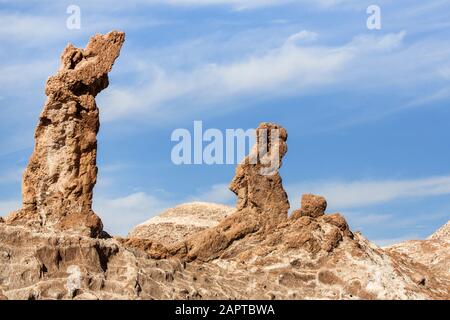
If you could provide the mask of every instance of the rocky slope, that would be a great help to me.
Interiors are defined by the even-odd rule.
[[[431,240],[450,241],[450,221],[448,222],[434,233],[427,239]]]
[[[188,204],[171,209],[132,230],[127,238],[112,238],[102,231],[102,223],[91,210],[92,188],[96,181],[96,133],[98,129],[98,111],[93,100],[96,94],[107,86],[107,74],[117,56],[124,39],[123,33],[113,32],[93,37],[84,51],[68,45],[63,54],[61,71],[47,83],[49,97],[36,132],[36,146],[23,180],[23,209],[0,220],[0,299],[450,299],[450,277],[448,265],[448,225],[434,236],[417,244],[410,242],[385,249],[373,245],[360,234],[351,231],[343,216],[338,213],[326,214],[327,203],[323,197],[311,194],[303,195],[299,209],[287,216],[290,205],[278,171],[287,150],[287,131],[277,124],[263,123],[258,126],[256,144],[244,161],[238,167],[229,188],[238,196],[236,209],[201,203]]]
[[[385,250],[391,255],[406,260],[419,263],[426,267],[431,272],[428,272],[428,277],[419,274],[415,274],[416,282],[421,283],[426,283],[431,278],[441,283],[442,286],[447,287],[450,291],[450,220],[442,227],[428,238],[424,240],[412,240],[390,246]]]
[[[0,296],[11,299],[230,299],[449,299],[448,273],[435,274],[432,268],[399,254],[393,254],[372,244],[357,233],[350,233],[343,219],[337,215],[323,215],[319,218],[306,217],[280,224],[269,237],[253,234],[236,241],[218,257],[207,262],[195,260],[190,262],[178,258],[156,259],[144,249],[124,244],[124,239],[101,239],[54,231],[36,232],[25,226],[14,226],[0,223]]]
[[[139,238],[152,240],[167,244],[173,244],[186,238],[198,232],[217,225],[222,220],[236,210],[234,207],[219,204],[200,202],[193,202],[180,205],[169,209],[160,214],[137,226],[128,234],[128,238]]]

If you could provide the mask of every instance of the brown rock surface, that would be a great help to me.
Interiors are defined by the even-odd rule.
[[[0,225],[0,290],[7,299],[450,299],[447,283],[449,276],[434,275],[427,266],[407,259],[402,254],[392,254],[372,244],[357,233],[350,237],[341,232],[339,228],[323,221],[323,216],[319,218],[305,217],[284,222],[265,238],[255,234],[235,241],[224,252],[221,257],[205,262],[198,260],[187,263],[177,258],[163,259],[153,259],[145,250],[124,244],[116,239],[98,239],[62,232],[49,231],[37,233],[23,226]]]
[[[120,52],[125,36],[122,32],[111,32],[105,35],[97,35],[91,38],[85,49],[78,49],[69,44],[62,53],[61,66],[56,75],[49,78],[46,87],[47,100],[41,114],[35,134],[35,147],[23,177],[22,189],[23,205],[21,210],[10,215],[7,219],[7,223],[51,227],[61,230],[75,230],[88,235],[97,236],[102,230],[102,222],[92,210],[92,195],[97,176],[96,156],[97,150],[96,136],[99,129],[99,112],[95,100],[96,95],[108,86],[108,74]]]
[[[287,218],[287,212],[289,209],[289,203],[287,195],[282,185],[282,180],[278,172],[282,164],[282,159],[287,151],[287,133],[285,129],[277,124],[269,123],[261,123],[256,130],[256,143],[251,152],[237,167],[235,175],[230,185],[230,190],[234,192],[237,196],[237,210],[243,210],[248,209],[258,211],[260,215],[268,219],[263,222],[269,226],[273,225]],[[269,167],[268,162],[274,165],[271,171],[265,172],[264,170]],[[261,154],[267,151],[264,155]]]
[[[302,216],[318,217],[324,215],[327,205],[325,198],[321,196],[310,194],[306,194],[302,196],[301,203],[301,210],[295,210],[291,215],[295,218]]]

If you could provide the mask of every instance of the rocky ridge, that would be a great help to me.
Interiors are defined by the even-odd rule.
[[[429,240],[433,240],[450,241],[450,221],[449,221],[429,237],[428,238]]]
[[[401,243],[393,245],[384,249],[391,255],[402,259],[407,260],[411,263],[419,263],[422,265],[427,267],[431,272],[430,276],[436,281],[440,282],[443,287],[447,287],[447,290],[450,291],[450,221],[425,240],[411,240]],[[418,271],[414,276],[416,282],[424,284],[429,280]]]

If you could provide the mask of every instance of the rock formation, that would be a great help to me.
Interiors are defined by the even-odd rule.
[[[193,236],[184,242],[169,248],[169,251],[178,255],[186,255],[188,260],[198,259],[206,261],[216,258],[236,240],[244,237],[249,234],[258,232],[263,234],[269,232],[288,217],[289,204],[287,195],[282,185],[282,180],[278,171],[281,166],[281,161],[287,151],[287,131],[277,124],[269,123],[261,123],[256,130],[256,143],[251,152],[237,167],[235,176],[230,184],[230,188],[237,196],[237,211],[225,219],[217,226],[203,231]]]
[[[216,226],[224,219],[236,211],[234,207],[219,204],[200,202],[193,202],[184,204],[171,208],[139,225],[129,232],[128,238],[146,239],[163,243],[169,245],[185,240],[197,232]]]
[[[284,157],[287,151],[287,134],[286,130],[277,124],[269,123],[261,123],[256,130],[256,143],[251,152],[237,167],[235,175],[230,185],[230,190],[237,195],[237,211],[252,210],[256,212],[259,220],[268,227],[273,226],[286,219],[289,208],[289,203],[287,195],[282,185],[282,180],[277,170],[281,167],[283,157]],[[269,172],[265,175],[264,169],[271,165],[274,165],[273,172]]]
[[[91,38],[85,49],[79,49],[69,44],[62,53],[61,66],[56,75],[49,78],[46,87],[47,100],[41,114],[35,134],[35,145],[34,150],[24,174],[22,186],[23,208],[8,217],[7,222],[11,224],[25,224],[37,226],[51,227],[60,230],[75,230],[87,235],[98,236],[102,230],[102,222],[92,210],[92,196],[97,174],[96,158],[97,148],[97,135],[99,128],[99,112],[95,100],[96,95],[108,86],[108,74],[120,52],[125,36],[122,32],[111,32],[105,35],[97,35]]]
[[[61,71],[47,83],[48,98],[36,132],[36,146],[23,180],[23,208],[0,223],[0,299],[446,299],[450,299],[450,280],[448,224],[427,240],[408,242],[384,249],[373,245],[360,234],[352,232],[343,216],[338,213],[326,214],[326,201],[323,197],[309,194],[302,197],[301,208],[288,217],[289,204],[278,170],[286,150],[287,133],[281,126],[262,122],[257,131],[257,143],[243,163],[238,166],[230,188],[238,196],[236,210],[205,204],[190,204],[177,207],[135,228],[127,238],[93,237],[101,233],[101,221],[91,210],[92,190],[96,177],[96,134],[98,130],[98,110],[95,104],[94,96],[108,85],[107,76],[124,40],[123,33],[113,32],[103,36],[95,36],[83,51],[69,45],[63,53]],[[206,217],[205,212],[212,212],[214,216]],[[196,218],[185,222],[186,217]]]
[[[324,197],[314,195],[310,194],[306,194],[302,196],[301,205],[301,210],[295,210],[292,214],[292,218],[298,218],[302,216],[308,216],[316,218],[320,216],[324,215],[327,205],[327,203]]]

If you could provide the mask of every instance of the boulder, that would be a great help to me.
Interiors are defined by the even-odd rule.
[[[292,218],[297,218],[301,216],[307,216],[315,218],[319,217],[325,214],[326,206],[327,208],[327,203],[325,198],[321,196],[310,194],[303,194],[301,201],[301,210],[295,210],[292,214]]]

